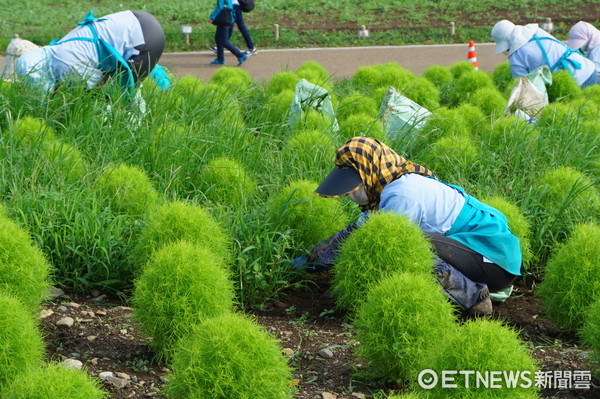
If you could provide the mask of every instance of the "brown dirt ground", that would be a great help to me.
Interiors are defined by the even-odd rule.
[[[290,363],[294,369],[296,388],[295,398],[304,399],[322,398],[324,393],[334,394],[338,398],[358,399],[362,393],[367,399],[377,392],[398,392],[398,386],[380,386],[355,378],[356,372],[362,367],[352,352],[356,343],[345,315],[335,310],[334,300],[329,294],[328,276],[319,276],[305,289],[288,292],[264,309],[254,311],[257,321],[280,340],[281,346],[290,352]],[[104,387],[112,398],[148,398],[160,395],[168,369],[153,360],[154,354],[132,319],[132,309],[117,298],[108,297],[101,301],[94,301],[92,296],[71,295],[67,293],[45,304],[44,309],[54,312],[42,321],[49,358],[55,360],[73,358],[81,360],[90,374],[96,376],[103,371],[122,372],[132,377],[126,388],[117,388],[106,383]],[[580,348],[575,337],[563,331],[544,318],[539,301],[532,293],[532,281],[517,284],[514,294],[504,303],[495,305],[493,318],[504,320],[521,331],[520,335],[529,345],[542,370],[590,370],[591,366],[584,348]],[[590,390],[546,390],[541,393],[543,398],[591,399],[600,397],[599,380],[594,380],[595,387]],[[55,323],[64,316],[71,316],[76,321],[72,328],[58,328]],[[333,358],[325,358],[317,353],[324,348],[329,348],[333,353]]]

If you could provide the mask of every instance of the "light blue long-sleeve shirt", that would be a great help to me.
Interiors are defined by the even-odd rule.
[[[536,41],[529,41],[509,56],[509,62],[512,73],[514,77],[520,77],[526,75],[538,67],[546,64],[545,57]],[[584,84],[595,71],[595,67],[594,63],[580,54],[575,52],[568,57],[581,65],[581,69],[570,69],[573,74],[575,79],[580,86]],[[553,40],[543,39],[540,42],[546,53],[551,67],[560,59],[568,48],[559,42]],[[536,34],[539,37],[551,37],[548,33],[539,28]]]
[[[514,275],[520,275],[522,261],[519,240],[509,229],[506,217],[500,212],[468,195],[459,187],[449,185],[436,179],[416,174],[406,174],[384,187],[380,197],[379,209],[403,215],[416,224],[423,232],[441,234],[454,239],[485,257]],[[357,224],[361,225],[368,218],[368,214],[363,213]]]

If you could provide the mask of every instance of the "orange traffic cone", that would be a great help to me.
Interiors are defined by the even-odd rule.
[[[469,43],[468,56],[467,54],[468,61],[472,63],[474,67],[475,70],[478,70],[478,64],[475,49],[474,42],[471,40]]]

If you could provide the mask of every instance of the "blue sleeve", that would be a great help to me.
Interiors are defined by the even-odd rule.
[[[527,65],[522,62],[522,55],[518,53],[520,51],[518,50],[509,57],[510,67],[513,77],[521,77],[527,75],[530,71]]]
[[[420,224],[424,214],[423,208],[419,202],[409,197],[393,192],[387,192],[383,191],[381,197],[379,206],[380,210],[392,212],[406,217],[414,223],[420,226]]]

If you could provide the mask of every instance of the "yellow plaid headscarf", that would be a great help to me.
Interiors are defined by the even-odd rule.
[[[358,136],[347,140],[344,145],[337,149],[335,165],[341,168],[353,168],[357,170],[365,188],[369,203],[361,207],[362,211],[376,209],[379,204],[381,192],[385,186],[404,174],[415,173],[427,176],[434,176],[433,172],[418,164],[408,161],[384,144],[374,138]]]

